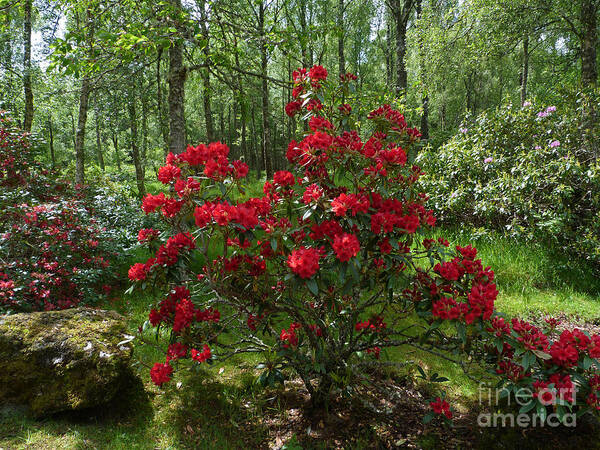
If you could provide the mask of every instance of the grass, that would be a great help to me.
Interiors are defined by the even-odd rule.
[[[81,413],[60,414],[40,421],[33,420],[20,411],[0,411],[0,449],[39,448],[43,449],[70,448],[150,449],[193,448],[257,448],[265,445],[268,430],[261,420],[266,411],[285,412],[256,386],[254,368],[257,358],[240,357],[199,373],[178,373],[174,381],[163,392],[149,382],[147,366],[164,358],[162,351],[151,346],[136,346],[133,365],[142,381],[135,383],[107,407]],[[545,314],[554,315],[558,314],[593,322],[600,321],[600,281],[584,262],[571,262],[566,256],[544,246],[522,243],[497,235],[472,239],[469,233],[451,230],[442,232],[454,245],[472,243],[477,247],[484,264],[494,268],[500,293],[497,303],[498,309],[510,315],[525,316]],[[460,409],[468,409],[477,398],[479,386],[453,364],[417,350],[400,348],[386,351],[390,359],[418,363],[431,373],[438,372],[451,379],[445,387]],[[153,298],[135,293],[110,306],[125,314],[132,332],[144,321]],[[408,364],[399,374],[415,380],[416,370]],[[424,382],[423,388],[435,389]]]
[[[539,244],[521,242],[504,236],[494,234],[473,239],[465,232],[451,231],[445,235],[453,244],[464,245],[471,243],[478,249],[478,255],[485,265],[491,266],[495,272],[499,295],[496,305],[498,309],[510,315],[523,316],[534,314],[558,315],[562,314],[588,321],[600,320],[600,279],[594,272],[592,267],[583,261],[574,261],[565,254]]]

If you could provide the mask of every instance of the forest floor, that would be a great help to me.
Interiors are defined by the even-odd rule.
[[[106,407],[75,413],[63,413],[41,420],[34,420],[17,411],[0,411],[0,449],[20,449],[105,448],[109,449],[238,448],[471,448],[588,448],[600,447],[600,428],[581,418],[576,428],[522,428],[514,427],[482,428],[477,425],[477,416],[486,406],[479,404],[479,385],[451,363],[415,351],[399,348],[382,355],[383,359],[417,362],[428,371],[439,372],[451,380],[443,386],[456,410],[453,429],[434,423],[423,425],[422,418],[428,411],[427,399],[440,387],[419,380],[412,364],[373,374],[386,389],[386,394],[365,387],[358,400],[334,399],[327,413],[311,414],[306,393],[295,380],[287,381],[285,386],[264,391],[255,384],[257,357],[241,357],[196,373],[178,373],[168,388],[161,390],[149,381],[148,366],[164,358],[164,354],[151,346],[137,346],[134,357],[134,370],[141,376]],[[597,332],[600,327],[600,281],[585,264],[576,264],[544,247],[520,243],[498,236],[482,237],[473,241],[471,229],[468,233],[449,232],[452,244],[474,243],[485,264],[494,268],[500,293],[497,303],[498,310],[537,321],[547,315],[561,317],[564,326],[578,326]],[[126,315],[133,332],[147,318],[148,306],[154,299],[134,293],[109,306]]]

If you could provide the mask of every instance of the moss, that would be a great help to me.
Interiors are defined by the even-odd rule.
[[[132,350],[131,346],[119,345],[126,337],[126,327],[124,319],[115,312],[79,308],[71,310],[23,314],[0,318],[0,360],[7,361],[4,372],[0,372],[0,400],[9,401],[21,404],[27,404],[36,415],[67,409],[78,409],[93,406],[111,399],[119,388],[124,373],[129,373],[128,365]]]

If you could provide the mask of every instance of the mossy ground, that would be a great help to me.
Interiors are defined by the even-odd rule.
[[[149,381],[147,365],[165,358],[161,351],[150,346],[137,346],[134,355],[134,369],[140,376],[140,381],[131,385],[106,407],[77,413],[62,414],[41,420],[34,420],[17,411],[4,411],[0,416],[0,448],[108,448],[112,449],[231,448],[258,448],[282,446],[287,442],[290,449],[299,442],[305,448],[318,447],[373,448],[379,446],[425,448],[548,448],[552,446],[571,448],[594,448],[600,445],[600,436],[596,428],[526,430],[504,429],[482,430],[473,422],[478,400],[478,384],[451,363],[414,350],[400,349],[387,352],[387,358],[418,363],[431,372],[438,372],[451,379],[444,387],[458,410],[456,427],[450,431],[438,426],[424,426],[419,423],[426,408],[425,398],[441,387],[418,380],[414,365],[391,369],[385,374],[395,381],[404,394],[402,406],[391,416],[376,415],[362,405],[343,403],[331,409],[329,419],[309,418],[303,411],[303,398],[290,396],[292,391],[261,391],[254,381],[256,359],[242,357],[197,373],[179,373],[174,381],[163,391]],[[497,305],[501,311],[522,316],[559,314],[567,320],[581,320],[590,323],[600,322],[600,282],[584,262],[575,263],[548,248],[515,242],[507,238],[494,236],[475,241],[484,262],[495,268],[500,294]],[[110,305],[126,316],[132,332],[145,320],[152,298],[135,294]],[[470,241],[467,233],[449,233],[454,243],[465,244]],[[372,401],[386,401],[374,396]]]

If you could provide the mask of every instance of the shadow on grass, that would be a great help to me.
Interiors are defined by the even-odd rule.
[[[266,437],[266,430],[261,421],[262,396],[256,396],[253,374],[247,372],[237,376],[235,384],[230,380],[221,380],[206,370],[193,374],[188,374],[181,377],[182,389],[171,387],[157,398],[163,416],[171,422],[181,444],[187,448],[229,449],[234,448],[259,448]]]
[[[260,448],[266,434],[259,418],[261,400],[254,398],[253,376],[241,377],[243,385],[218,381],[209,373],[200,372],[195,374],[178,377],[178,381],[182,381],[182,387],[178,388],[175,382],[170,383],[163,392],[157,393],[155,387],[148,386],[147,391],[139,378],[135,378],[110,402],[99,407],[55,414],[37,420],[27,415],[25,411],[13,409],[0,414],[0,448],[34,448],[38,449],[75,448],[129,449],[182,448]]]
[[[130,376],[123,387],[110,402],[93,408],[57,413],[38,419],[33,418],[23,409],[5,409],[0,416],[0,447],[15,448],[131,448],[144,441],[148,426],[151,424],[153,415],[152,405],[141,381],[138,377]]]

